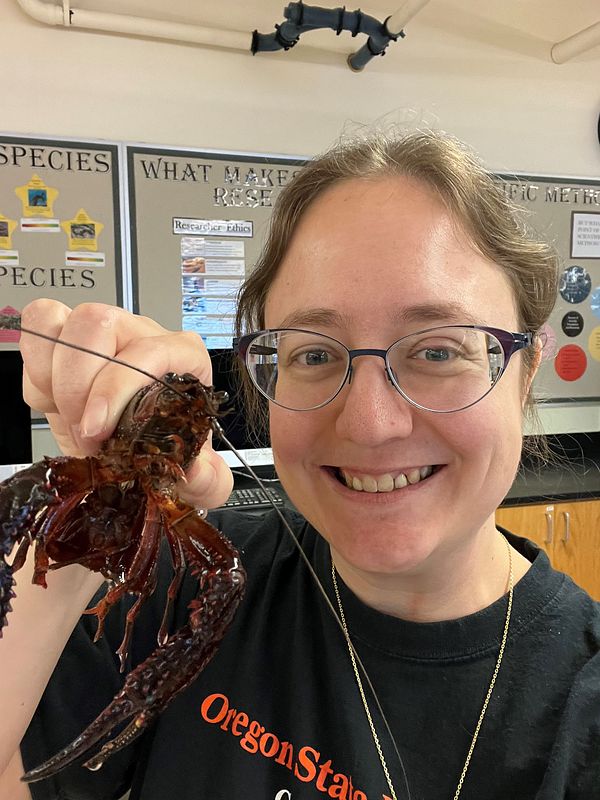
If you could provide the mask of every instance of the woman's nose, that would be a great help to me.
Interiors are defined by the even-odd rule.
[[[416,409],[407,402],[389,380],[383,361],[376,357],[364,357],[353,361],[350,378],[334,402],[338,409],[336,421],[336,430],[339,436],[364,444],[375,444],[392,438],[409,436],[413,429],[413,415]]]

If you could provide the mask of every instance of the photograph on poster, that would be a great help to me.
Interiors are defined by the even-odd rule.
[[[573,265],[564,270],[561,276],[559,287],[560,296],[567,302],[573,304],[581,303],[589,296],[591,289],[591,278],[585,267],[577,265]]]
[[[197,256],[196,257],[186,258],[182,260],[182,272],[188,274],[205,273],[206,269],[205,258]]]

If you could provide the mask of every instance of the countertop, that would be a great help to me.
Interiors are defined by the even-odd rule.
[[[509,505],[596,499],[600,499],[600,433],[593,432],[584,434],[564,434],[548,437],[550,452],[549,460],[545,464],[533,459],[525,459],[521,465],[516,479],[502,505]]]
[[[560,465],[551,465],[544,467],[521,467],[514,483],[506,498],[501,505],[506,506],[524,504],[581,500],[600,499],[600,462],[590,458],[584,458]]]

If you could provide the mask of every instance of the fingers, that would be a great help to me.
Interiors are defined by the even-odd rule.
[[[149,320],[150,325],[144,330],[141,325],[134,330],[128,330],[132,320],[141,319],[129,316],[125,321],[128,334],[118,340],[115,347],[119,360],[143,369],[144,373],[119,364],[105,362],[91,374],[92,370],[88,367],[88,381],[92,378],[90,391],[87,395],[83,383],[83,391],[65,400],[72,403],[75,416],[80,415],[81,434],[86,438],[101,441],[112,432],[125,407],[134,393],[157,377],[163,377],[166,372],[191,373],[210,386],[212,379],[212,371],[209,357],[199,336],[184,332],[168,332]]]
[[[44,413],[57,411],[52,390],[52,367],[55,344],[47,340],[22,332],[20,340],[20,348],[24,364],[23,379],[24,399],[34,409]],[[63,326],[71,311],[67,306],[57,301],[42,300],[31,303],[24,308],[21,317],[22,326],[53,338],[60,337]]]
[[[23,333],[21,339],[24,368],[23,386],[26,402],[34,408],[45,413],[59,447],[67,455],[93,455],[101,442],[110,436],[129,401],[140,388],[168,372],[190,372],[206,384],[213,383],[210,359],[200,337],[190,333],[168,331],[152,319],[133,315],[122,309],[98,303],[86,303],[74,309],[52,300],[38,300],[25,307],[22,314],[23,327],[78,346],[81,350]],[[231,470],[214,451],[210,436],[199,456],[189,470],[186,481],[179,486],[182,498],[193,505],[212,508],[222,504],[231,492],[233,481]],[[120,363],[115,363],[97,354],[117,359]]]
[[[84,304],[72,310],[61,303],[46,300],[33,302],[22,311],[22,326],[105,355],[142,369],[144,373],[85,352],[23,333],[21,346],[24,360],[24,392],[26,400],[32,407],[45,413],[61,450],[68,455],[90,455],[96,452],[100,443],[111,434],[128,402],[138,389],[168,372],[192,373],[207,385],[212,382],[210,358],[199,336],[184,332],[169,332],[151,319],[130,314],[122,309],[100,304]],[[200,456],[190,469],[187,483],[179,487],[186,502],[205,507],[219,506],[230,494],[233,480],[229,468],[213,450],[209,440],[203,448]]]
[[[97,356],[26,334],[22,336],[22,350],[25,367],[24,387],[26,400],[32,407],[47,414],[58,414],[53,419],[55,426],[76,426],[82,438],[100,442],[111,433],[130,398],[137,390],[168,371],[190,372],[206,383],[212,382],[210,360],[200,338],[193,334],[167,331],[151,319],[130,314],[122,309],[100,304],[83,304],[72,311],[59,302],[45,300],[32,303],[23,310],[22,326],[105,355],[142,369],[143,373]]]
[[[223,504],[229,496],[233,488],[233,476],[230,469],[222,458],[213,450],[211,441],[209,440],[186,473],[187,482],[178,484],[178,493],[183,500],[196,507],[215,508]]]

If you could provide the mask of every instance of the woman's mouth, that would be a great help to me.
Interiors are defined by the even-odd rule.
[[[410,485],[414,485],[427,479],[439,469],[439,465],[425,465],[427,466],[416,467],[403,471],[372,474],[360,472],[355,472],[340,468],[332,468],[333,473],[338,481],[342,483],[351,490],[372,493],[385,493],[404,488]]]

